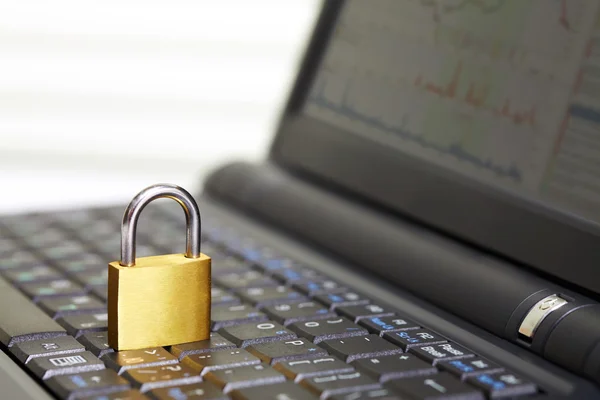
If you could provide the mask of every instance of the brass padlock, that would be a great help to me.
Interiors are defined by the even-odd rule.
[[[183,188],[168,184],[160,184],[146,188],[134,197],[126,209],[123,217],[121,231],[121,261],[115,261],[108,264],[108,344],[117,350],[128,350],[171,345],[208,339],[210,335],[211,285],[211,258],[200,253],[200,237],[201,225],[199,209],[193,197]],[[147,204],[156,199],[165,197],[177,201],[185,212],[187,224],[186,253],[135,258],[135,245],[137,221],[142,210]]]

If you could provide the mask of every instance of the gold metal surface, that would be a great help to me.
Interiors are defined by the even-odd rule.
[[[108,264],[108,344],[117,350],[129,350],[172,345],[209,339],[210,334],[211,276],[211,258],[203,254],[198,258],[187,258],[182,254],[165,255],[137,258],[135,266],[127,267],[121,266],[118,260]]]

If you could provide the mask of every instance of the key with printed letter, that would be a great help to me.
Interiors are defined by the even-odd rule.
[[[243,349],[229,349],[227,350],[220,350],[208,353],[195,354],[184,357],[182,361],[183,363],[204,374],[213,370],[225,369],[250,365],[260,364],[260,359]]]
[[[359,325],[360,325],[366,328],[372,333],[382,336],[387,332],[399,330],[403,330],[420,329],[421,327],[416,323],[407,319],[396,316],[391,316],[389,317],[370,317],[364,318],[359,321]]]
[[[333,357],[318,357],[320,358],[301,360],[279,362],[274,365],[274,369],[275,369],[283,373],[288,379],[293,379],[296,383],[305,378],[316,376],[338,373],[346,373],[354,371],[354,368]]]
[[[347,317],[357,323],[362,318],[384,317],[393,316],[394,314],[392,310],[383,307],[375,304],[367,304],[365,305],[358,305],[342,306],[336,307],[336,312]]]
[[[330,293],[320,294],[312,297],[317,301],[327,306],[332,310],[340,306],[359,305],[363,304],[367,304],[371,301],[368,298],[362,295],[355,292],[344,292],[342,293]]]
[[[436,368],[424,361],[411,354],[401,354],[389,356],[365,358],[352,362],[352,366],[361,371],[371,376],[380,382],[385,382],[394,379],[433,374],[437,373]]]
[[[114,370],[120,375],[127,370],[137,368],[174,364],[178,363],[178,359],[162,348],[158,347],[142,350],[132,350],[108,353],[103,355],[102,359],[108,367]]]
[[[320,319],[331,318],[335,316],[335,314],[319,303],[314,301],[308,301],[310,302],[288,303],[283,303],[262,308],[262,311],[268,315],[274,320],[286,326],[292,323],[300,321],[307,321],[313,319]]]
[[[182,385],[171,387],[155,389],[147,393],[152,399],[159,400],[229,400],[228,396],[223,393],[220,389],[210,382],[203,382],[189,385]]]
[[[248,304],[236,304],[232,305],[226,304],[228,305],[213,306],[211,312],[211,318],[212,330],[218,330],[224,327],[232,326],[245,323],[263,321],[268,319],[265,314],[257,310],[252,306]]]
[[[100,358],[105,354],[114,351],[108,344],[107,336],[107,332],[106,331],[102,332],[91,332],[84,334],[77,339],[81,343],[90,351],[95,355]]]
[[[396,331],[388,332],[383,335],[383,338],[399,346],[406,351],[410,348],[416,346],[437,344],[446,342],[445,338],[443,338],[432,332],[424,329],[418,329],[420,330]]]
[[[494,398],[520,396],[537,393],[537,388],[535,384],[521,377],[509,372],[495,372],[497,373],[482,374],[468,378],[465,381],[481,389],[483,389],[490,398]]]
[[[123,376],[134,383],[135,386],[143,393],[157,388],[169,386],[193,384],[201,382],[202,378],[198,372],[187,365],[181,364],[176,364],[172,365],[167,365],[132,369],[124,372]]]
[[[84,333],[104,331],[107,329],[107,313],[92,313],[90,314],[83,314],[69,315],[58,319],[57,322],[66,328],[68,333],[76,337],[78,337]]]
[[[479,357],[471,358],[459,360],[446,361],[442,361],[436,364],[437,367],[453,374],[464,380],[467,377],[477,375],[483,373],[488,373],[499,372],[503,370],[501,366]]]
[[[10,348],[10,352],[21,362],[26,363],[34,358],[46,356],[52,356],[60,354],[74,353],[86,351],[84,347],[73,338],[69,336],[61,336],[55,338],[43,339],[18,343]]]
[[[369,334],[367,330],[353,323],[345,318],[338,317],[319,320],[314,320],[294,323],[288,326],[289,329],[295,332],[299,335],[307,338],[314,343],[318,343],[324,340],[366,335]]]
[[[183,358],[189,355],[196,354],[205,353],[217,350],[229,349],[237,347],[233,343],[222,337],[219,333],[212,332],[209,339],[203,341],[187,343],[172,346],[170,351],[181,360]]]
[[[356,359],[370,357],[391,355],[401,353],[403,351],[398,347],[376,335],[368,335],[366,336],[353,337],[338,339],[334,339],[323,341],[320,345],[330,353],[340,358],[348,363]]]
[[[464,348],[453,343],[443,343],[435,345],[415,347],[409,349],[409,352],[414,354],[423,359],[435,365],[440,361],[454,360],[463,358],[474,357],[474,354],[473,354]]]
[[[290,301],[298,301],[309,300],[299,293],[285,286],[279,285],[281,286],[265,287],[250,287],[236,291],[240,298],[245,301],[254,305],[258,308],[276,303]]]
[[[77,397],[77,400],[149,400],[149,398],[137,390],[132,389],[129,390],[99,395],[94,395],[83,397]]]
[[[62,354],[51,356],[40,357],[32,359],[27,365],[32,372],[41,379],[47,379],[53,376],[60,375],[94,371],[105,369],[105,365],[96,357],[90,352],[86,351],[73,354]]]
[[[273,364],[278,362],[318,356],[326,356],[327,352],[323,349],[302,338],[298,338],[294,339],[253,345],[246,348],[247,351],[255,355],[267,364]]]
[[[335,395],[328,399],[335,400],[402,400],[390,390],[382,388],[378,389],[363,391],[356,391]]]
[[[460,381],[448,373],[441,373],[428,376],[402,379],[389,381],[386,385],[394,391],[401,395],[409,398],[439,400],[453,399],[470,400],[484,400],[483,393],[473,387],[466,384]]]
[[[235,400],[317,400],[317,397],[302,387],[291,382],[282,382],[284,383],[271,384],[267,386],[261,386],[235,390],[230,393],[230,396]]]
[[[344,393],[354,391],[372,390],[381,388],[381,385],[376,381],[358,371],[342,374],[333,374],[303,379],[300,384],[324,399],[336,394]]]
[[[39,301],[39,305],[47,314],[56,319],[62,316],[81,313],[84,312],[101,312],[105,310],[106,306],[94,297],[87,295],[83,295],[79,296],[64,296],[52,298],[46,298]]]
[[[257,365],[247,366],[230,369],[218,370],[209,372],[203,377],[207,380],[210,381],[227,393],[233,390],[247,387],[267,385],[285,381],[285,376],[265,364],[259,364]]]
[[[71,375],[63,375],[50,378],[46,383],[51,390],[61,398],[70,399],[79,398],[83,396],[88,396],[105,394],[127,390],[131,387],[128,381],[119,376],[112,370],[105,369],[105,370],[87,372]]]
[[[244,324],[220,329],[219,332],[222,336],[240,347],[245,347],[252,344],[255,344],[278,340],[288,340],[296,337],[296,334],[286,329],[278,323],[274,323],[270,321],[264,321],[264,322]]]

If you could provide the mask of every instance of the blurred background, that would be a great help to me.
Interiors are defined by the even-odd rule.
[[[201,189],[202,179],[212,168],[233,159],[259,159],[265,155],[320,5],[318,0],[52,0],[0,0],[0,184],[0,213],[68,208],[77,205],[100,205],[127,201],[144,186],[159,182],[176,183],[194,191]]]

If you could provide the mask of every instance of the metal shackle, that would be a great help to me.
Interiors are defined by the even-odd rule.
[[[185,212],[187,228],[186,231],[186,249],[185,256],[188,258],[196,258],[200,257],[201,227],[200,212],[197,204],[192,195],[184,189],[176,185],[170,184],[158,184],[147,187],[137,194],[131,201],[124,212],[121,229],[121,258],[120,265],[130,267],[135,265],[136,251],[136,234],[138,218],[145,206],[154,200],[161,198],[169,198],[178,202]]]

